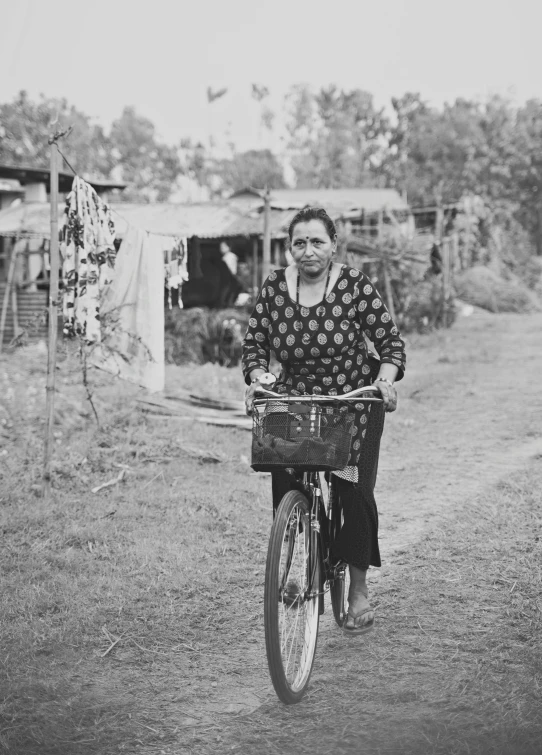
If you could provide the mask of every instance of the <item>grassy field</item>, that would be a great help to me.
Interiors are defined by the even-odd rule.
[[[267,753],[472,753],[506,755],[541,752],[542,728],[540,621],[542,500],[542,457],[538,457],[474,497],[456,494],[407,549],[396,547],[386,566],[371,578],[372,594],[377,607],[377,631],[363,640],[343,637],[325,614],[312,681],[306,698],[295,708],[284,708],[275,697],[267,675],[263,637],[263,575],[270,520],[269,477],[252,473],[247,460],[249,433],[145,414],[134,401],[137,389],[93,375],[94,398],[102,425],[97,427],[85,402],[75,357],[67,352],[60,364],[53,502],[45,503],[38,494],[42,451],[44,358],[35,347],[0,361],[0,502],[3,587],[0,599],[1,644],[0,655],[0,750],[17,755],[151,753],[207,755],[212,752]],[[236,372],[208,366],[170,369],[167,384],[214,395],[237,397],[242,384]],[[420,377],[449,368],[448,361],[437,362],[442,343],[432,336],[413,345],[415,371]],[[417,383],[411,383],[402,418],[389,426],[388,441],[410,447]],[[455,358],[480,346],[472,332],[490,327],[485,322],[450,334],[447,352]],[[202,463],[186,453],[186,443],[223,455],[222,463]],[[391,534],[404,515],[384,507],[385,534]],[[125,481],[94,494],[90,490],[124,471]],[[529,320],[506,320],[511,342]],[[516,431],[532,436],[532,426],[525,420]],[[450,427],[462,420],[449,409]],[[392,467],[389,484],[400,490]],[[401,495],[414,484],[406,476]]]

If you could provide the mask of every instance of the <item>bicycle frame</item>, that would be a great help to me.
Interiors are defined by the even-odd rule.
[[[307,600],[318,596],[320,603],[320,613],[323,613],[323,600],[326,582],[331,582],[336,575],[335,570],[331,563],[331,542],[332,536],[331,529],[333,518],[339,515],[340,511],[336,508],[338,503],[333,496],[333,484],[331,476],[328,483],[329,489],[327,504],[324,499],[320,477],[318,472],[304,472],[302,483],[305,489],[310,508],[308,541],[309,539],[309,583],[305,598]],[[315,570],[312,531],[317,533],[320,544],[319,552],[321,560],[321,575],[322,583],[315,588],[313,582]]]
[[[338,564],[331,566],[331,541],[332,537],[331,528],[336,529],[336,522],[339,515],[338,502],[333,500],[333,486],[331,472],[328,483],[330,496],[326,507],[323,498],[323,494],[319,472],[303,472],[302,483],[310,508],[308,540],[309,540],[309,584],[304,598],[308,600],[318,596],[320,603],[320,613],[323,613],[323,602],[326,582],[330,582],[337,576],[337,568],[343,568],[347,565]],[[270,399],[279,399],[286,402],[292,401],[296,403],[327,403],[339,401],[347,403],[363,402],[382,403],[382,398],[373,394],[380,392],[373,385],[357,389],[341,396],[314,395],[291,396],[287,394],[281,394],[270,391],[260,386],[257,391],[262,397],[253,399],[256,407],[261,406]],[[322,583],[315,592],[313,582],[315,570],[312,532],[315,531],[320,541],[320,546],[318,550],[321,555],[321,573]]]

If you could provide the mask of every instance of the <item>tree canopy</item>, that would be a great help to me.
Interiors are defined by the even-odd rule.
[[[268,148],[240,151],[230,144],[228,157],[218,157],[212,143],[185,139],[171,146],[160,139],[152,122],[127,105],[108,131],[64,99],[41,97],[35,102],[23,90],[11,102],[0,104],[0,163],[48,166],[48,137],[55,126],[74,125],[73,131],[63,144],[63,151],[76,170],[92,176],[126,181],[128,186],[123,199],[163,202],[171,196],[180,175],[209,190],[211,195],[223,195],[245,186],[278,188],[285,185],[285,175],[300,188],[321,188],[374,186],[391,187],[406,193],[410,204],[432,204],[436,201],[453,202],[468,194],[476,194],[496,208],[506,205],[533,238],[542,239],[542,100],[532,100],[520,106],[498,95],[485,101],[458,99],[439,108],[427,104],[420,93],[409,92],[392,99],[389,111],[376,107],[372,94],[360,88],[345,90],[333,85],[315,89],[303,84],[294,85],[287,94],[282,112],[272,110],[266,84],[252,84],[251,95],[260,108],[263,132],[277,136],[281,127],[285,128],[280,157]],[[213,99],[228,97],[228,89],[212,92],[208,106],[213,108]]]

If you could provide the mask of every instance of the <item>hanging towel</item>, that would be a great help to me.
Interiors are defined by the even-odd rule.
[[[114,279],[105,290],[102,299],[102,344],[94,350],[92,360],[95,365],[154,392],[163,390],[165,382],[164,347],[164,252],[172,247],[173,238],[153,235],[139,229],[129,227],[117,255]]]

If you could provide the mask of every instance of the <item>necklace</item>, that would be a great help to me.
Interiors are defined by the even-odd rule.
[[[321,320],[325,311],[325,302],[331,276],[332,266],[333,262],[329,266],[324,292],[324,296],[317,309],[316,312],[318,319],[318,325],[310,337],[305,332],[303,340],[305,345],[309,344],[318,333],[320,329]],[[298,269],[296,291],[296,308],[298,313],[301,313],[301,307],[299,303],[300,279],[300,272]],[[302,323],[299,319],[298,322],[302,328]]]

